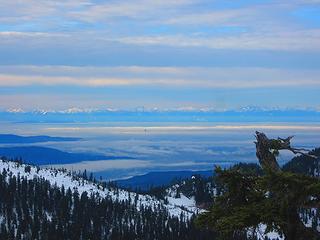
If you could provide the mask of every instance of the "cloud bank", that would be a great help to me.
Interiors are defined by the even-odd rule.
[[[83,67],[57,66],[6,66],[0,68],[0,86],[13,86],[15,87],[33,85],[67,85],[93,87],[118,86],[146,86],[150,85],[155,86],[187,87],[210,88],[261,88],[265,87],[308,86],[320,86],[320,70],[311,70],[297,71],[293,69],[250,68],[201,68],[191,67],[187,68],[169,67]]]

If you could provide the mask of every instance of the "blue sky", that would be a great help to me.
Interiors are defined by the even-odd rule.
[[[272,0],[266,1],[250,0],[226,1],[212,0],[133,0],[127,1],[55,0],[0,1],[0,109],[20,108],[28,110],[35,109],[54,109],[59,110],[73,107],[86,108],[110,108],[131,109],[142,106],[149,108],[201,108],[232,109],[250,105],[265,107],[296,108],[320,108],[320,0]]]

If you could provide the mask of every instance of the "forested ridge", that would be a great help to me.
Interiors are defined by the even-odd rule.
[[[76,190],[61,188],[52,185],[45,179],[35,178],[29,181],[25,177],[15,176],[11,172],[4,169],[0,175],[0,217],[1,215],[0,239],[50,239],[54,240],[59,239],[130,239],[199,239],[210,239],[211,235],[206,232],[194,228],[192,219],[188,220],[170,216],[168,212],[161,205],[152,207],[147,207],[141,206],[138,211],[136,205],[132,205],[130,199],[126,200],[116,201],[107,198],[103,198],[84,192],[80,195]],[[135,204],[139,204],[138,199]]]

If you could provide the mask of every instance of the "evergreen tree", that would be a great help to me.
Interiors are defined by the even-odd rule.
[[[282,172],[275,161],[278,151],[282,149],[292,149],[289,142],[291,138],[274,140],[267,139],[265,135],[261,135],[257,132],[257,155],[263,168],[263,175],[248,171],[242,171],[236,168],[225,170],[218,168],[216,170],[216,180],[221,184],[221,194],[215,198],[213,205],[209,211],[199,216],[197,220],[197,224],[203,227],[207,227],[219,232],[220,238],[224,239],[245,238],[249,229],[258,230],[261,223],[267,225],[266,232],[274,230],[283,235],[286,240],[303,240],[308,239],[313,240],[320,239],[320,234],[314,229],[306,227],[303,223],[303,219],[300,215],[304,213],[306,209],[315,208],[319,208],[320,196],[320,179],[305,175],[287,172]],[[315,158],[309,154],[309,157]]]

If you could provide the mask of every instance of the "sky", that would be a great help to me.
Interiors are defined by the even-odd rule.
[[[320,109],[320,0],[129,0],[116,1],[88,0],[0,0],[0,110],[13,109],[23,109],[27,110],[42,109],[60,110],[74,107],[98,109],[133,109],[143,107],[150,109],[176,109],[191,108],[234,109],[246,106],[277,108],[305,108]]]

